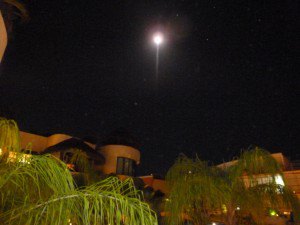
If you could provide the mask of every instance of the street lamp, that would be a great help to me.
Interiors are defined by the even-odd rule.
[[[154,33],[153,40],[157,47],[156,54],[156,79],[158,78],[158,74],[159,62],[159,47],[160,45],[163,41],[163,35],[160,33],[156,33],[155,35]]]

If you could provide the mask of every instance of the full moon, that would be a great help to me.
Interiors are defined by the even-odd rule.
[[[162,34],[158,33],[154,35],[153,39],[154,43],[158,45],[162,43],[163,42],[163,38]]]

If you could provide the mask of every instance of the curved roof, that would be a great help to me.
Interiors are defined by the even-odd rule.
[[[124,128],[120,128],[112,132],[104,138],[101,142],[97,144],[97,147],[99,147],[107,145],[123,145],[135,148],[135,149],[139,149],[140,147],[140,145],[136,139],[136,137],[134,136]]]
[[[98,152],[94,149],[92,148],[82,140],[78,138],[71,138],[56,144],[45,149],[43,153],[63,152],[74,148],[79,149],[85,152],[90,157],[102,163],[102,165],[105,161],[105,158]]]

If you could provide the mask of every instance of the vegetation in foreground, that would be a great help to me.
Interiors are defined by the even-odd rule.
[[[131,179],[121,181],[116,177],[109,177],[96,183],[96,179],[89,179],[88,186],[78,186],[74,183],[74,179],[66,164],[58,159],[51,155],[35,155],[25,154],[21,150],[19,132],[17,125],[14,121],[0,118],[0,190],[1,194],[0,209],[0,223],[9,225],[22,224],[28,225],[35,224],[56,225],[67,224],[84,225],[89,224],[134,225],[138,224],[149,225],[158,224],[156,215],[149,207],[153,198],[145,195],[147,204]],[[283,207],[293,210],[299,216],[300,208],[299,203],[295,195],[286,187],[276,182],[277,177],[282,177],[281,167],[267,151],[257,147],[243,152],[237,162],[230,166],[221,168],[209,165],[198,158],[192,159],[182,155],[169,170],[166,179],[170,187],[170,194],[166,202],[164,210],[166,214],[165,220],[166,224],[183,225],[185,218],[197,224],[206,224],[213,220],[222,222],[227,225],[246,224],[265,224],[264,218],[268,210],[278,211]],[[164,209],[161,207],[163,195],[159,199],[159,207],[155,210],[157,214]],[[259,174],[264,174],[267,179],[263,179]]]
[[[280,165],[275,160],[270,153],[262,149],[256,147],[250,150],[242,152],[240,157],[236,164],[223,168],[211,166],[197,158],[191,159],[185,156],[179,157],[175,164],[169,170],[166,178],[169,183],[171,190],[169,200],[166,205],[166,211],[171,214],[166,219],[167,224],[179,225],[184,223],[184,218],[188,218],[196,224],[206,224],[210,221],[220,221],[227,225],[246,224],[265,224],[264,218],[268,215],[268,210],[278,211],[283,207],[293,210],[298,217],[300,216],[300,208],[298,199],[286,186],[275,183],[278,177],[283,178]],[[264,179],[259,175],[264,174]]]
[[[0,193],[1,197],[0,206],[0,223],[8,225],[22,224],[27,225],[37,224],[50,225],[74,224],[77,225],[104,224],[119,225],[123,224],[134,225],[154,225],[158,223],[154,212],[150,209],[148,205],[142,201],[140,193],[135,189],[132,180],[121,181],[114,176],[88,186],[78,188],[74,182],[73,178],[65,163],[50,155],[37,156],[24,154],[20,149],[20,144],[19,131],[17,125],[14,121],[0,118],[0,147],[1,151],[0,166]]]

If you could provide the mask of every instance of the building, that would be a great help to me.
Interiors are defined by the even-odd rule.
[[[95,144],[80,140],[90,147],[91,151],[94,151],[102,155],[104,159],[102,164],[96,167],[96,170],[100,171],[105,174],[113,174],[129,176],[135,176],[135,167],[140,164],[140,152],[132,141],[128,143],[120,138],[114,139],[110,137],[97,147]],[[32,152],[35,153],[41,154],[55,146],[63,142],[74,139],[74,137],[64,134],[55,134],[47,137],[20,131],[21,141],[21,148],[25,150],[30,142]],[[300,201],[300,169],[297,164],[291,162],[281,153],[271,154],[281,166],[283,173],[283,179],[279,177],[277,179],[278,183],[288,186],[297,196]],[[158,179],[152,175],[140,177],[147,185],[153,187],[154,190],[160,190],[165,193],[169,192],[164,180]],[[235,161],[225,162],[217,166],[220,168],[225,168],[235,164],[238,161],[234,160]],[[268,175],[261,174],[261,182],[267,181]],[[54,151],[53,154],[60,158],[62,157],[58,153]],[[245,176],[245,182],[248,182]],[[71,144],[68,148],[72,148]],[[76,145],[72,146],[76,148]]]
[[[7,44],[7,34],[4,20],[0,9],[0,64],[3,57]]]
[[[279,176],[279,175],[275,177],[276,181],[277,184],[284,185],[288,186],[296,195],[299,200],[300,200],[300,168],[298,164],[296,163],[291,162],[281,153],[275,153],[271,155],[281,166],[283,172],[283,178]],[[232,161],[223,163],[217,166],[220,168],[226,168],[231,166],[237,163],[237,159]],[[259,182],[261,183],[268,182],[268,180],[271,177],[265,174],[262,174],[257,176],[259,176]],[[245,175],[244,179],[245,183],[249,185],[249,181]]]
[[[39,154],[50,153],[63,160],[67,163],[66,158],[72,149],[78,148],[82,150],[92,157],[89,158],[98,158],[100,162],[94,165],[94,169],[99,172],[106,174],[114,174],[128,176],[135,176],[135,168],[140,162],[140,152],[137,148],[120,143],[120,141],[108,140],[105,144],[97,146],[89,142],[64,134],[57,134],[51,135],[47,137],[43,136],[20,131],[21,143],[21,148],[25,150],[28,149],[28,145],[30,142],[30,150],[32,153]]]

